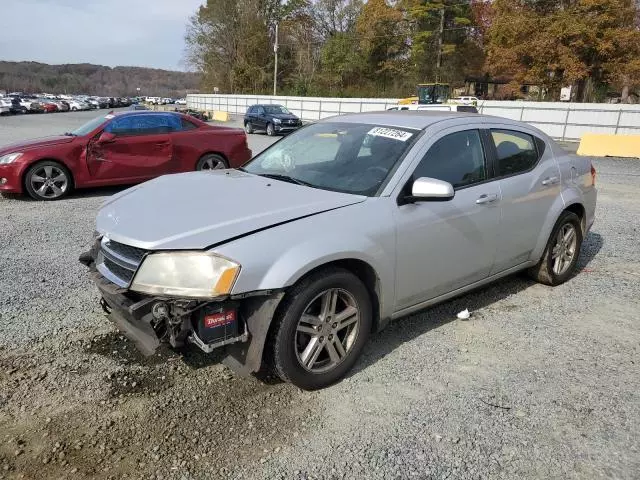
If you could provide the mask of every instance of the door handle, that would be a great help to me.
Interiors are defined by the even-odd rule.
[[[496,194],[483,194],[476,200],[476,204],[489,204],[494,202],[498,200],[498,195]]]
[[[559,178],[555,176],[551,177],[549,177],[543,180],[542,181],[542,185],[546,186],[553,185],[559,183]]]

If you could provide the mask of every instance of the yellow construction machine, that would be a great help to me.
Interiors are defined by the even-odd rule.
[[[449,101],[451,93],[451,89],[449,84],[439,83],[426,83],[417,85],[417,96],[409,97],[399,101],[399,105],[426,104],[443,104]]]

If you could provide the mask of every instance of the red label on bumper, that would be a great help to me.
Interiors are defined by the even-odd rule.
[[[227,312],[221,312],[208,315],[204,316],[204,324],[205,328],[213,328],[225,325],[232,323],[236,320],[236,312],[232,310]]]

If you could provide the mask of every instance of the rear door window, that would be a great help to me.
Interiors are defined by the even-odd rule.
[[[535,165],[539,158],[535,140],[533,136],[525,133],[511,130],[504,130],[492,129],[491,134],[496,150],[496,176],[501,177],[522,173],[531,170]]]

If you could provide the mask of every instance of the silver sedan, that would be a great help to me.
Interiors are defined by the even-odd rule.
[[[534,279],[551,286],[566,282],[573,275],[583,239],[594,220],[596,200],[595,171],[589,160],[566,154],[552,139],[532,126],[501,118],[449,112],[382,112],[335,117],[312,124],[274,144],[240,169],[189,173],[161,177],[115,195],[99,210],[95,246],[82,257],[102,295],[101,303],[110,319],[149,354],[163,342],[177,348],[190,344],[206,352],[223,349],[226,363],[240,373],[253,373],[266,364],[283,379],[305,389],[321,388],[340,380],[357,360],[370,334],[385,327],[389,322],[521,270],[527,270]]]

